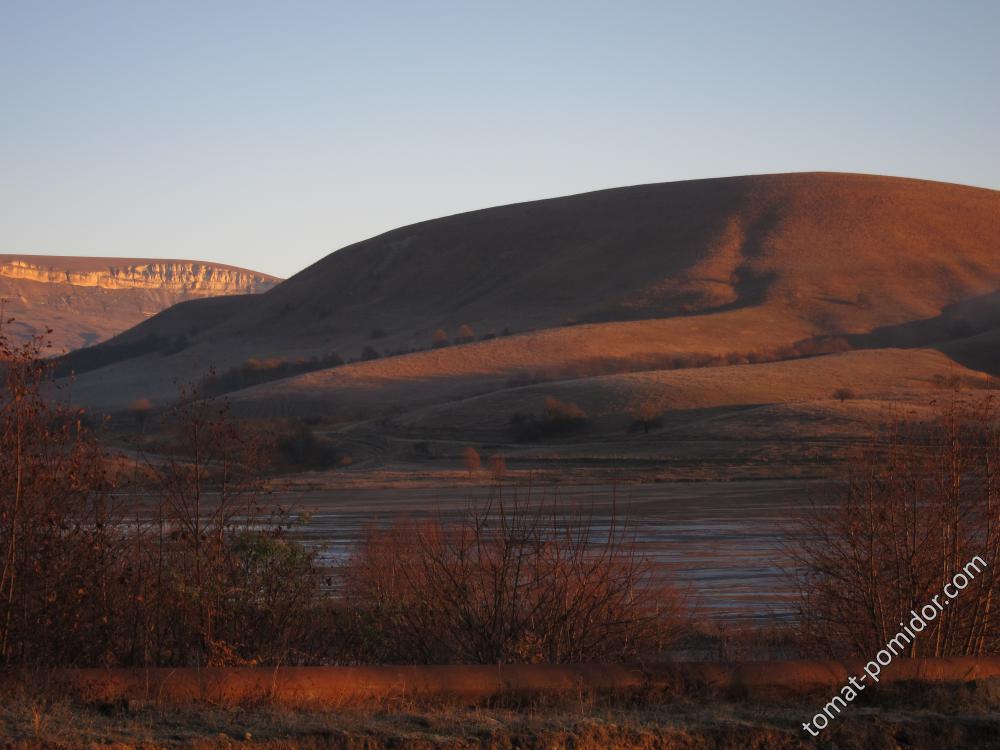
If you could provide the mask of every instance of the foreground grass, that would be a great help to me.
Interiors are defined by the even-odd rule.
[[[69,700],[27,694],[5,696],[0,705],[0,747],[28,750],[64,748],[242,748],[379,750],[383,748],[531,750],[570,748],[577,750],[769,748],[958,748],[1000,748],[1000,680],[956,686],[888,686],[863,704],[851,705],[817,741],[805,735],[800,726],[826,700],[816,695],[783,700],[755,701],[713,696],[673,698],[647,696],[626,701],[581,697],[550,702],[486,706],[391,704],[330,709],[292,710],[272,706],[161,708],[151,705],[76,705]]]

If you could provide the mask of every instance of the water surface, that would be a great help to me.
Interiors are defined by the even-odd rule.
[[[594,536],[605,532],[611,522],[626,524],[645,554],[658,563],[660,574],[678,584],[707,614],[730,620],[785,618],[791,615],[795,597],[783,571],[789,567],[784,547],[799,518],[820,508],[829,496],[829,483],[810,480],[765,480],[757,481],[668,483],[621,486],[585,486],[534,488],[531,494],[559,502],[561,523],[579,523],[581,511],[589,516]],[[324,554],[333,560],[343,559],[370,524],[386,524],[399,517],[459,519],[470,505],[486,504],[495,491],[488,488],[449,487],[398,489],[352,489],[303,492],[286,498],[313,516],[305,531],[308,541],[324,545]],[[502,490],[508,503],[516,490],[508,486]],[[517,490],[523,498],[525,488]]]

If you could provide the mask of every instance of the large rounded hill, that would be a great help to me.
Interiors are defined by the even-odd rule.
[[[645,358],[650,370],[668,356],[772,354],[806,342],[840,336],[853,347],[949,345],[967,361],[981,355],[973,341],[994,341],[1000,283],[1000,192],[904,178],[829,173],[805,173],[738,177],[635,186],[480,210],[403,227],[334,252],[263,295],[179,304],[77,360],[75,392],[83,402],[113,410],[138,397],[168,401],[174,379],[196,379],[211,366],[223,372],[252,358],[291,360],[337,352],[347,361],[377,354],[376,359],[260,385],[235,397],[287,405],[308,395],[309,408],[365,391],[377,404],[385,392],[393,403],[427,404],[498,389],[527,373],[573,376],[613,372],[616,361],[632,369]],[[469,326],[480,341],[430,350],[434,332],[441,328],[453,339],[461,326]]]

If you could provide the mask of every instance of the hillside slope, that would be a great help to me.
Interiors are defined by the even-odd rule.
[[[586,371],[586,363],[602,357],[642,358],[681,353],[747,354],[829,336],[872,337],[864,346],[922,346],[976,335],[998,325],[996,305],[965,305],[1000,290],[1000,192],[910,179],[845,174],[811,173],[740,177],[636,186],[476,211],[405,227],[337,251],[272,290],[202,322],[197,304],[171,310],[122,335],[117,344],[186,335],[184,350],[119,357],[120,361],[78,378],[75,392],[88,401],[110,409],[135,396],[140,381],[147,397],[168,398],[173,378],[195,379],[211,365],[223,370],[251,357],[303,357],[335,350],[354,358],[367,346],[382,354],[429,347],[433,331],[440,326],[453,336],[462,323],[480,334],[509,331],[519,335],[355,365],[258,388],[320,397],[339,388],[346,377],[359,387],[403,379],[427,387],[448,382],[444,399],[497,388],[531,369]],[[950,315],[946,326],[922,325]]]

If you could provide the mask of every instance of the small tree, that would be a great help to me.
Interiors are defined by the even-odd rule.
[[[463,464],[469,473],[470,477],[481,469],[481,458],[478,452],[473,447],[466,447],[463,451],[462,457],[463,459]]]
[[[648,403],[644,403],[632,410],[631,415],[633,419],[632,429],[642,429],[644,434],[648,434],[650,429],[658,427],[662,425],[662,419],[659,410],[652,404]]]
[[[364,347],[361,356],[361,361],[369,361],[374,360],[379,358],[380,356],[379,352],[373,347],[369,345]]]
[[[432,341],[434,348],[448,346],[449,340],[447,332],[443,328],[438,328],[433,332]]]
[[[846,400],[855,398],[855,394],[852,389],[845,387],[837,388],[833,393],[833,397],[842,403]]]
[[[459,328],[456,335],[456,343],[465,343],[472,342],[475,337],[474,330],[467,324],[462,324]]]

